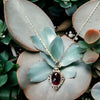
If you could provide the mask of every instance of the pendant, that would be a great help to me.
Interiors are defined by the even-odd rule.
[[[65,79],[64,77],[58,68],[54,68],[50,75],[49,74],[48,80],[49,80],[51,85],[54,90],[58,91],[62,84],[64,83]]]

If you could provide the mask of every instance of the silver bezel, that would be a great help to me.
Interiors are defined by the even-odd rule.
[[[53,69],[53,70],[49,76],[48,79],[49,80],[51,85],[54,90],[58,91],[62,84],[64,83],[65,79],[64,77],[58,68],[57,68]],[[61,78],[60,81],[59,85],[54,85],[52,82],[52,76],[54,72],[55,74],[55,72],[59,73]]]

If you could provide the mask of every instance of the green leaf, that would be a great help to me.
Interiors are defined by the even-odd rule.
[[[41,1],[37,2],[37,4],[40,8],[44,8],[46,4],[45,0],[39,0]]]
[[[5,63],[5,65],[4,72],[8,72],[9,71],[13,68],[14,64],[12,62],[8,61]]]
[[[42,40],[48,49],[49,49],[49,46],[51,42],[55,39],[56,35],[55,33],[51,28],[48,27],[44,28],[44,29],[40,35]]]
[[[70,79],[75,78],[77,74],[76,68],[71,66],[69,66],[69,67],[62,70],[61,71],[65,78]]]
[[[100,100],[100,82],[99,82],[95,84],[92,89],[91,92],[92,95],[95,100]]]
[[[99,45],[100,45],[100,39],[98,40],[93,44],[96,45],[94,44]]]
[[[50,49],[50,51],[55,60],[57,60],[62,56],[64,48],[63,45],[63,41],[62,40],[58,35],[52,42],[50,45],[49,49],[50,47],[49,51]]]
[[[89,45],[85,42],[83,41],[79,41],[78,44],[80,47],[80,48],[85,49],[89,49]]]
[[[60,0],[64,2],[69,2],[71,0]]]
[[[29,0],[32,2],[37,2],[39,0]]]
[[[17,88],[13,88],[11,92],[11,100],[18,100],[17,95],[18,97],[18,89]]]
[[[13,69],[17,70],[16,69],[18,68],[18,64],[14,64]]]
[[[47,63],[43,62],[38,62],[40,63],[37,63],[33,65],[32,66],[29,71],[28,74],[28,76],[31,82],[41,82],[47,79],[48,77],[48,76],[52,70],[51,68]]]
[[[66,5],[63,1],[62,3],[61,1],[60,6],[64,8],[68,8],[72,6],[72,3],[70,2],[69,1]]]
[[[62,66],[68,66],[68,65],[81,59],[82,57],[82,50],[79,46],[78,44],[73,44],[67,49],[69,50],[65,51],[64,55],[61,60],[59,64]]]
[[[54,62],[49,55],[44,54],[46,53],[40,52],[40,54],[45,61],[52,67],[54,68],[55,67],[55,63]]]
[[[0,38],[2,38],[3,33],[0,33]]]
[[[4,67],[4,62],[0,61],[0,74],[3,73]]]
[[[5,51],[1,53],[0,54],[0,60],[7,61],[9,57],[8,53]]]
[[[100,42],[99,44],[100,41],[100,40],[92,45],[94,46],[92,47],[95,52],[100,54]]]
[[[50,15],[58,17],[64,12],[64,11],[65,10],[60,7],[52,6],[48,8]]]
[[[77,5],[73,5],[72,7],[65,9],[65,11],[68,16],[72,16],[76,10],[77,9]]]
[[[94,50],[95,52],[100,54],[100,47],[96,48]]]
[[[37,36],[32,36],[31,38],[34,44],[37,49],[43,51],[44,49],[44,48],[41,42],[38,38]]]
[[[3,22],[4,21],[0,20],[0,33],[4,32],[3,31]]]
[[[10,89],[8,88],[2,87],[4,88],[0,88],[0,100],[10,100]]]
[[[3,71],[3,67],[0,66],[0,75]]]
[[[1,87],[6,83],[8,78],[7,74],[3,75],[0,75],[0,87]]]
[[[61,2],[61,0],[53,0],[56,2]]]
[[[1,38],[1,42],[5,44],[6,45],[8,45],[10,43],[11,39],[12,38],[8,35],[6,35],[6,37],[2,39]]]
[[[16,71],[11,71],[8,75],[8,86],[12,86],[11,87],[18,85],[17,76],[16,75]]]
[[[3,32],[5,32],[7,28],[5,21],[3,27]]]
[[[73,2],[79,1],[77,0],[70,0]]]

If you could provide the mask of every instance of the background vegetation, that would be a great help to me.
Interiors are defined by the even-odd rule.
[[[23,93],[18,84],[16,76],[16,71],[18,67],[18,65],[16,65],[16,62],[17,58],[22,51],[24,51],[24,49],[20,47],[20,46],[15,43],[14,42],[8,34],[10,34],[9,33],[6,26],[4,18],[3,6],[3,2],[4,1],[0,0],[0,100],[26,100],[26,99]],[[33,2],[42,8],[51,19],[53,22],[55,26],[56,29],[61,23],[67,19],[70,20],[72,17],[72,15],[76,10],[79,6],[88,1],[89,0],[31,0],[29,1]],[[98,78],[94,79],[94,77],[91,83],[90,87],[86,93],[76,100],[92,100],[93,98],[91,96],[90,90],[93,85],[99,80]],[[66,32],[69,33],[70,31],[74,32],[74,30],[72,26],[63,30],[63,29],[57,34],[65,34]]]

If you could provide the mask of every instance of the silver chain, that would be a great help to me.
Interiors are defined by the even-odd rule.
[[[94,13],[98,7],[100,3],[100,0],[99,0],[96,5],[90,13],[86,20],[85,21],[81,26],[80,30],[79,31],[76,35],[73,40],[75,40],[76,37],[79,36],[80,32],[82,31],[84,27],[88,22],[91,17]]]
[[[18,4],[18,5],[23,13],[25,17],[29,23],[36,35],[39,39],[41,42],[43,46],[46,50],[52,59],[55,63],[57,62],[54,58],[50,52],[47,48],[45,44],[38,33],[34,27],[34,26],[31,22],[29,18],[26,14],[24,10],[21,6],[19,2],[17,1],[19,0],[16,0]]]

